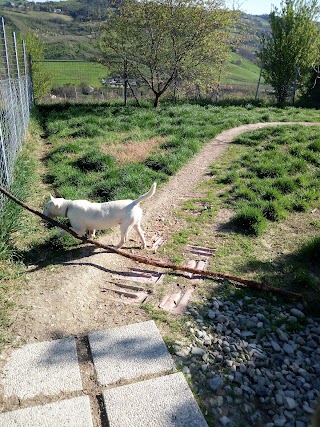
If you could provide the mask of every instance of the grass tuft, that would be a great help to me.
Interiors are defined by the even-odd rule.
[[[263,215],[259,209],[251,207],[244,207],[232,218],[231,222],[241,233],[257,236],[261,235],[266,229],[267,225],[266,221]]]

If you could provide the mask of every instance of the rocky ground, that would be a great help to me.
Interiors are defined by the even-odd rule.
[[[275,296],[272,303],[265,299],[246,296],[241,299],[235,299],[235,294],[232,290],[229,295],[208,300],[201,308],[191,307],[189,313],[192,319],[185,324],[185,332],[189,333],[190,340],[183,342],[175,342],[174,347],[176,361],[186,375],[191,378],[196,390],[205,406],[207,414],[211,414],[218,424],[226,426],[306,427],[311,424],[311,416],[316,406],[320,390],[320,318],[306,317],[303,311],[303,305],[280,305]]]

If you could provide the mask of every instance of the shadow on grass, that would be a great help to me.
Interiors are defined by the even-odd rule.
[[[281,254],[268,262],[259,260],[252,260],[242,266],[241,272],[246,273],[254,273],[259,275],[262,281],[277,287],[301,294],[304,300],[308,305],[308,311],[315,315],[319,315],[320,293],[320,238],[315,238],[301,248],[292,253],[286,254]]]

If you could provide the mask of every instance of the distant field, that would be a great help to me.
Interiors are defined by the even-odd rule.
[[[60,61],[56,61],[52,62],[43,62],[42,65],[44,70],[50,74],[53,86],[60,86],[68,84],[79,85],[82,83],[95,87],[102,87],[101,78],[105,78],[109,76],[109,70],[104,65],[92,62],[82,62],[72,61],[68,62]]]
[[[244,84],[248,85],[252,84],[256,85],[258,81],[260,71],[259,67],[254,64],[250,61],[235,53],[232,53],[226,73],[222,78],[222,84],[235,84],[239,85]]]
[[[97,87],[102,87],[101,78],[105,78],[109,76],[109,71],[107,67],[93,62],[82,62],[72,61],[68,62],[60,61],[56,61],[52,62],[44,62],[43,65],[45,71],[49,73],[52,77],[53,86],[60,86],[66,84],[78,85],[81,83],[85,83]],[[258,80],[260,71],[258,67],[246,59],[235,53],[233,53],[230,60],[226,73],[222,78],[221,84],[248,85],[256,85]],[[235,64],[236,60],[239,64]]]
[[[15,17],[20,19],[33,18],[43,20],[57,19],[58,18],[64,21],[69,22],[74,20],[71,16],[58,13],[54,13],[38,11],[22,11],[6,10],[8,9],[1,11],[1,15],[6,15],[10,17]],[[4,4],[0,1],[0,7]]]

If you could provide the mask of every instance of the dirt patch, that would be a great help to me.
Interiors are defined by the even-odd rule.
[[[121,164],[125,164],[133,162],[142,162],[149,157],[151,152],[152,152],[159,146],[166,141],[167,137],[155,137],[147,140],[141,141],[128,141],[122,144],[109,145],[105,147],[103,145],[100,147],[101,151],[111,155]]]

